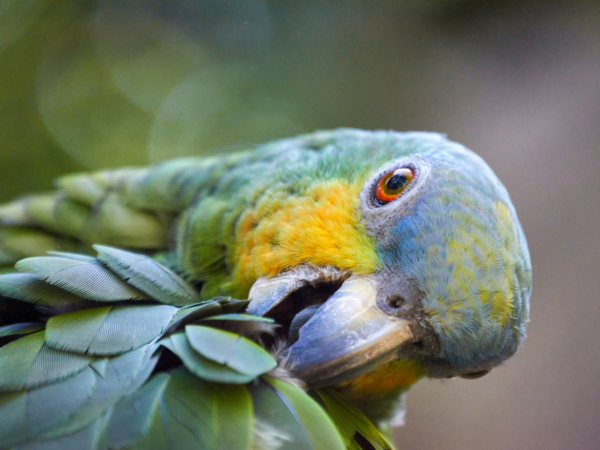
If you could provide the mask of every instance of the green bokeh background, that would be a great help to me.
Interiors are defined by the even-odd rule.
[[[600,449],[600,293],[600,185],[600,4],[595,1],[404,1],[148,0],[132,1],[0,0],[0,202],[30,192],[50,189],[54,178],[66,172],[130,165],[142,165],[175,156],[224,153],[272,139],[339,126],[379,129],[440,131],[475,150],[484,157],[508,187],[529,240],[534,270],[532,319],[526,344],[516,357],[478,381],[422,381],[409,395],[406,425],[394,432],[400,449]]]

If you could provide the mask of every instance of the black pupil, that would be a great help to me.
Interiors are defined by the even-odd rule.
[[[394,175],[387,181],[386,186],[389,190],[394,191],[400,189],[406,184],[407,180],[406,176],[402,175]]]

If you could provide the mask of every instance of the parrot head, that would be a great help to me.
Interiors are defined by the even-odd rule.
[[[421,375],[436,378],[454,377],[475,378],[485,374],[514,354],[525,335],[531,285],[531,269],[527,243],[506,189],[482,159],[464,147],[432,133],[369,133],[356,131],[360,138],[329,142],[322,151],[327,163],[312,169],[310,183],[304,183],[302,192],[314,202],[295,223],[294,230],[281,229],[280,246],[291,236],[286,255],[294,254],[296,262],[275,273],[258,278],[250,290],[249,313],[276,318],[285,327],[290,346],[288,355],[295,373],[311,387],[340,385],[386,368],[386,377],[399,367],[411,367]],[[315,206],[324,201],[323,186],[329,194],[341,185],[334,198],[327,201],[322,212]],[[315,134],[310,139],[326,141],[328,136]],[[311,226],[319,227],[319,232],[307,231]]]

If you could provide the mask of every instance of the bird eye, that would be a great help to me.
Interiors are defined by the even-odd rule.
[[[378,203],[382,205],[390,202],[396,199],[406,188],[410,184],[414,177],[414,174],[412,170],[408,168],[399,168],[384,175],[379,181],[376,188],[375,195]]]

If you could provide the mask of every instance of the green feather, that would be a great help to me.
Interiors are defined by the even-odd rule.
[[[40,439],[52,439],[73,433],[87,426],[90,422],[98,419],[115,406],[122,398],[135,391],[148,379],[156,363],[157,358],[151,356],[155,347],[151,345],[120,356],[104,360],[100,360],[98,364],[91,365],[96,379],[96,385],[90,398],[72,415],[65,421],[42,435]]]
[[[0,224],[5,225],[13,225],[28,226],[35,225],[35,222],[26,214],[26,204],[28,199],[27,198],[0,205]]]
[[[88,262],[60,257],[35,257],[21,260],[15,266],[20,272],[31,273],[42,280],[67,291],[90,300],[108,302],[122,300],[138,300],[147,299],[146,295],[124,281],[108,268],[98,262]]]
[[[91,206],[96,202],[101,199],[105,192],[106,185],[98,180],[100,176],[97,174],[83,174],[77,173],[60,177],[56,182],[57,187],[66,193],[71,198],[87,206]],[[111,173],[113,171],[106,171],[101,173],[104,175]]]
[[[80,237],[82,231],[86,226],[90,212],[89,208],[65,197],[64,193],[51,193],[32,196],[24,201],[25,212],[29,218],[33,221],[36,226],[40,226],[47,230],[60,234],[75,238]]]
[[[107,429],[109,449],[119,449],[128,447],[141,439],[148,433],[154,419],[154,415],[158,413],[160,405],[160,401],[170,379],[169,375],[165,373],[159,373],[138,390],[122,400],[116,405]]]
[[[192,449],[215,449],[219,441],[220,426],[219,419],[219,396],[212,383],[207,383],[200,380],[183,368],[173,370],[168,375],[168,383],[160,395],[159,406],[152,416],[152,421],[145,435],[130,448],[143,450],[150,449],[187,450]]]
[[[0,442],[6,447],[34,438],[53,427],[58,425],[75,412],[92,396],[96,381],[92,368],[88,368],[69,378],[34,390],[5,393],[0,393]]]
[[[27,397],[23,390],[18,392],[6,392],[0,393],[0,448],[9,448],[16,443],[24,441],[28,435],[27,423],[25,418]]]
[[[188,325],[185,330],[189,342],[193,349],[206,358],[229,367],[235,371],[255,377],[269,371],[277,366],[275,359],[264,349],[250,340],[231,332],[203,326],[193,325]]]
[[[116,192],[108,192],[100,201],[95,204],[90,216],[89,223],[94,225],[88,228],[86,235],[81,237],[84,241],[92,243],[100,243],[119,247],[143,249],[161,249],[167,247],[167,227],[153,214],[132,209],[126,206]]]
[[[32,333],[44,329],[44,325],[40,323],[32,322],[26,322],[24,323],[20,323],[8,325],[0,327],[0,337],[12,336],[17,335],[24,335]]]
[[[206,380],[224,383],[239,384],[244,384],[253,380],[257,376],[240,373],[223,364],[219,364],[204,357],[193,349],[184,333],[176,333],[170,337],[170,341],[171,347],[187,368],[196,376]]]
[[[14,273],[10,274],[0,275],[0,295],[5,297],[41,305],[61,305],[72,304],[81,301],[82,298],[64,290],[40,280],[34,275],[26,273]]]
[[[66,193],[68,197],[73,199],[87,206],[96,208],[108,191],[113,191],[118,190],[120,186],[128,180],[136,178],[137,174],[147,169],[129,168],[124,168],[112,169],[88,173],[76,173],[60,177],[56,182],[57,187]]]
[[[54,256],[61,257],[74,260],[93,263],[98,259],[92,256],[78,253],[74,253],[55,251],[49,251],[48,254]]]
[[[266,317],[262,317],[245,314],[221,314],[217,315],[208,317],[202,319],[202,321],[224,320],[243,321],[258,321],[271,323],[275,323],[274,319]]]
[[[169,325],[169,329],[174,331],[181,329],[186,325],[190,323],[195,322],[203,318],[221,313],[222,311],[221,305],[216,301],[208,301],[203,303],[180,308],[173,317]]]
[[[173,160],[162,162],[152,167],[138,172],[127,180],[124,195],[130,200],[129,205],[142,210],[154,210],[169,214],[180,210],[183,204],[189,205],[192,199],[188,196],[184,196],[180,189],[180,185],[190,181],[190,174],[194,175],[196,170],[201,167],[210,165],[211,159],[185,158],[181,158]]]
[[[99,253],[97,258],[129,283],[147,294],[152,298],[162,303],[183,306],[196,303],[200,300],[195,290],[186,282],[173,272],[144,255],[129,252],[105,246],[95,245],[94,249]]]
[[[206,409],[212,408],[209,418],[210,430],[204,440],[204,447],[191,447],[216,450],[245,450],[251,448],[253,433],[253,414],[251,398],[246,388],[242,386],[213,384],[196,379],[190,379],[188,374],[179,374],[181,368],[169,374],[160,374],[154,377],[138,391],[121,401],[116,407],[108,427],[108,440],[109,448],[116,449],[128,448],[136,442],[149,442],[149,437],[158,438],[148,446],[138,445],[137,448],[152,448],[163,449],[167,448],[166,436],[172,434],[171,430],[163,428],[169,423],[166,413],[165,390],[169,385],[168,399],[172,398],[179,402],[184,401],[188,393],[197,394],[195,399],[201,405],[206,405],[201,412],[203,416],[208,416]],[[182,386],[186,387],[185,391],[177,392]],[[159,424],[157,417],[162,419]],[[210,394],[204,389],[210,389]],[[182,376],[183,380],[176,380]],[[177,411],[174,407],[170,411]],[[202,416],[195,419],[202,420]]]
[[[355,407],[339,393],[332,389],[320,389],[313,392],[323,404],[326,411],[337,427],[344,441],[349,449],[361,449],[355,439],[359,435],[367,441],[377,450],[393,450],[392,446],[376,427],[366,418],[362,412]]]
[[[75,251],[79,248],[80,244],[69,238],[60,237],[39,229],[31,228],[23,228],[6,226],[0,228],[0,247],[3,253],[2,262],[4,264],[13,263],[22,258],[34,255],[44,255],[47,251],[51,251],[60,248],[69,251]]]
[[[342,439],[331,420],[319,406],[316,402],[303,392],[283,382],[268,377],[264,377],[250,387],[256,419],[267,425],[276,439],[281,442],[280,450],[345,450]]]
[[[221,297],[200,304],[187,306],[179,309],[172,318],[167,334],[183,328],[186,325],[214,315],[227,314],[234,314],[244,309],[249,302],[246,300],[232,300],[229,298]]]
[[[108,306],[106,307],[89,309],[62,314],[49,319],[46,326],[46,340],[50,346],[63,350],[87,353],[94,342],[95,337],[99,334],[104,322],[111,311],[113,307]]]
[[[98,450],[102,450],[106,449],[106,427],[111,415],[111,411],[109,411],[84,427],[72,433],[49,440],[38,441],[23,445],[19,445],[18,450],[69,450],[73,449]]]
[[[34,222],[47,230],[54,232],[61,232],[60,227],[57,222],[54,213],[55,206],[60,197],[55,193],[49,193],[45,194],[40,194],[29,197],[25,203],[26,214],[34,220]]]
[[[233,385],[214,384],[212,385],[218,399],[217,420],[219,430],[218,437],[214,450],[226,450],[233,449],[246,450],[252,447],[254,421],[254,416],[251,398],[250,394],[245,386]]]
[[[49,346],[62,350],[99,355],[113,355],[128,352],[148,343],[160,336],[166,328],[177,308],[166,305],[129,305],[121,306],[98,308],[72,312],[53,317],[48,321],[46,331],[46,341]]]
[[[53,214],[60,233],[76,238],[80,238],[89,225],[90,215],[90,209],[87,207],[77,202],[67,198],[62,193],[60,198],[56,203],[53,209]]]
[[[92,357],[59,351],[44,344],[44,332],[42,331],[23,337],[0,348],[0,391],[18,391],[22,389],[31,389],[70,377],[86,368],[94,361]]]

